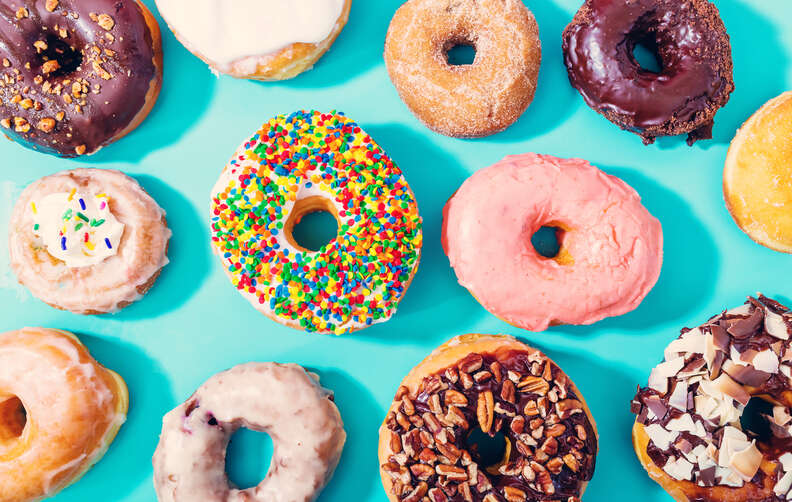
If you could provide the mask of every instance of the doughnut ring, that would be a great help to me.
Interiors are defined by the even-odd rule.
[[[486,136],[502,131],[514,123],[530,105],[535,93],[541,58],[541,47],[536,19],[520,0],[409,0],[398,9],[391,22],[385,44],[385,60],[389,75],[401,98],[412,112],[430,129],[448,136],[469,138]],[[472,45],[476,51],[475,59],[471,65],[450,65],[446,53],[456,45]]]
[[[33,502],[53,495],[75,482],[102,458],[125,420],[129,402],[127,388],[122,378],[116,373],[101,366],[75,336],[65,331],[41,328],[25,328],[0,335],[0,501]]]
[[[191,398],[164,416],[160,440],[153,458],[155,487],[159,502],[266,502],[276,500],[283,502],[309,502],[314,500],[331,478],[340,458],[346,436],[340,414],[333,401],[332,393],[319,385],[317,376],[294,364],[247,363],[215,375],[202,385]],[[267,476],[257,487],[243,490],[230,486],[225,469],[225,454],[231,436],[241,427],[268,433],[274,444],[274,453]]]

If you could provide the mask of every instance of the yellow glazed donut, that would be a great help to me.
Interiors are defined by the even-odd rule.
[[[119,375],[101,366],[73,334],[59,330],[40,328],[25,328],[0,335],[0,502],[30,502],[49,497],[78,480],[104,455],[125,420],[128,407],[127,386]]]
[[[738,226],[752,239],[762,245],[780,252],[792,253],[792,189],[788,183],[792,173],[792,143],[788,140],[792,133],[792,92],[787,92],[768,102],[751,117],[738,132],[729,149],[724,172],[723,187],[726,205]]]
[[[188,50],[208,64],[213,71],[237,77],[269,81],[290,79],[311,68],[332,45],[348,21],[352,0],[155,0],[163,17],[176,36]]]

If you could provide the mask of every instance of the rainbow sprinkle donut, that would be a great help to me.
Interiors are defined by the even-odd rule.
[[[261,312],[282,324],[311,332],[343,334],[387,320],[393,315],[418,266],[422,241],[422,225],[415,198],[399,168],[357,124],[341,113],[300,112],[272,119],[239,148],[224,169],[212,192],[211,215],[212,244],[234,286]],[[338,236],[317,251],[307,250],[294,241],[292,230],[304,215],[316,211],[329,211],[338,220]]]

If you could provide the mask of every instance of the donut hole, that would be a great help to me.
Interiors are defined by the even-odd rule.
[[[503,463],[507,452],[507,439],[500,431],[491,436],[480,429],[476,428],[468,436],[466,442],[467,448],[475,462],[484,469],[496,468]]]
[[[660,74],[663,70],[663,62],[659,52],[659,46],[655,37],[648,33],[641,32],[630,35],[632,48],[631,52],[632,60],[642,71],[655,74]]]
[[[740,423],[743,431],[750,436],[753,436],[761,442],[768,443],[774,438],[768,417],[773,417],[773,404],[759,397],[753,397],[745,407],[740,418]]]
[[[476,48],[474,43],[468,40],[462,39],[447,42],[444,50],[447,63],[451,66],[464,66],[474,64],[477,53]]]
[[[46,44],[46,49],[39,50],[38,54],[40,66],[49,61],[57,61],[58,65],[57,69],[48,73],[48,76],[55,77],[66,75],[76,71],[81,65],[83,61],[83,57],[82,53],[71,46],[55,34],[48,33],[38,39]]]
[[[245,489],[257,486],[267,475],[274,450],[272,438],[266,433],[242,427],[231,436],[227,450],[225,469],[230,481],[237,487]]]
[[[334,205],[330,200],[320,196],[314,196],[298,200],[295,204],[284,226],[284,232],[289,243],[297,249],[304,252],[319,252],[338,236],[339,221]]]
[[[27,423],[27,413],[21,400],[17,396],[13,396],[1,402],[0,403],[0,446],[21,436],[23,433]]]

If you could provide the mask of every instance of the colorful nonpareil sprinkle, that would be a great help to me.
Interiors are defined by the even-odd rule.
[[[43,245],[52,256],[62,261],[69,267],[80,267],[94,265],[115,254],[125,226],[114,218],[107,205],[108,199],[106,195],[99,196],[80,194],[73,188],[70,192],[53,193],[31,204],[33,215],[33,234],[40,238]],[[97,243],[104,244],[97,250]]]
[[[394,312],[418,264],[422,239],[421,222],[416,201],[400,170],[384,152],[354,121],[338,113],[298,112],[272,119],[240,148],[225,170],[213,193],[211,226],[213,245],[221,257],[234,285],[262,310],[310,331],[340,334],[388,319]],[[339,235],[317,252],[305,252],[290,245],[284,235],[284,227],[296,200],[317,194],[330,199],[338,210]]]

